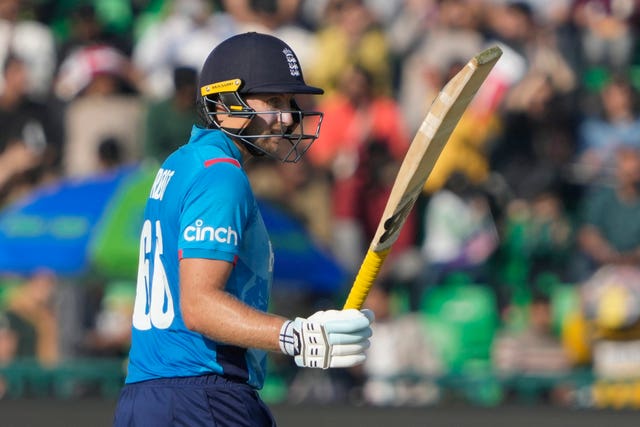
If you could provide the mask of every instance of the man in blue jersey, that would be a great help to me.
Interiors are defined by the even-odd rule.
[[[250,157],[267,155],[288,162],[296,162],[319,135],[322,113],[301,110],[293,97],[297,94],[322,94],[321,89],[306,85],[296,56],[289,46],[275,37],[256,33],[245,33],[226,39],[211,52],[200,73],[199,106],[206,126],[193,126],[190,141],[167,158],[158,172],[148,198],[140,245],[139,266],[128,373],[116,410],[114,426],[270,426],[276,423],[257,393],[264,381],[267,351],[280,351],[293,357],[297,366],[327,369],[353,366],[364,362],[371,332],[372,313],[366,310],[320,311],[306,318],[287,319],[267,312],[273,266],[273,254],[268,236],[243,166]]]

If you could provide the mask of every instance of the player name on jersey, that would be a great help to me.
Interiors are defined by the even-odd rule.
[[[152,186],[150,194],[150,198],[156,200],[162,200],[166,189],[172,176],[174,175],[175,171],[160,168],[158,172]]]

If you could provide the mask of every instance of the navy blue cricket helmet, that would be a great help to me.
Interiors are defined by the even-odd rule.
[[[289,111],[279,111],[257,112],[247,105],[244,96],[251,94],[323,94],[324,90],[306,84],[298,58],[290,47],[283,41],[273,36],[254,32],[248,32],[230,37],[214,48],[207,58],[202,68],[199,79],[199,103],[202,114],[208,127],[217,128],[244,144],[252,154],[273,156],[284,162],[297,162],[318,136],[323,117],[322,113],[315,111],[303,111],[293,99]],[[250,135],[245,132],[247,125],[259,115],[288,113],[292,115],[294,124],[290,126],[283,126],[280,133],[276,135]],[[281,143],[278,152],[274,155],[263,150],[255,141],[259,138],[278,136],[289,144]]]

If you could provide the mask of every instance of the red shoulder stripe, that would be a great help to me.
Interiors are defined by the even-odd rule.
[[[205,161],[204,164],[205,167],[209,167],[213,165],[214,164],[223,162],[232,164],[239,168],[241,168],[241,164],[235,159],[231,158],[216,158],[214,159],[210,159]]]

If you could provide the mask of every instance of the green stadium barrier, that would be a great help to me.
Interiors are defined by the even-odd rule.
[[[124,382],[125,365],[122,359],[74,359],[64,362],[52,367],[41,366],[35,359],[27,358],[22,358],[4,366],[0,366],[0,380],[4,381],[6,385],[5,397],[10,398],[39,397],[51,397],[63,399],[75,398],[86,394],[97,395],[104,397],[113,398],[117,396]]]
[[[452,281],[452,282],[435,287],[426,292],[421,302],[421,311],[426,330],[449,372],[456,373],[464,371],[466,364],[489,360],[492,341],[499,323],[495,296],[490,288],[482,285]]]

